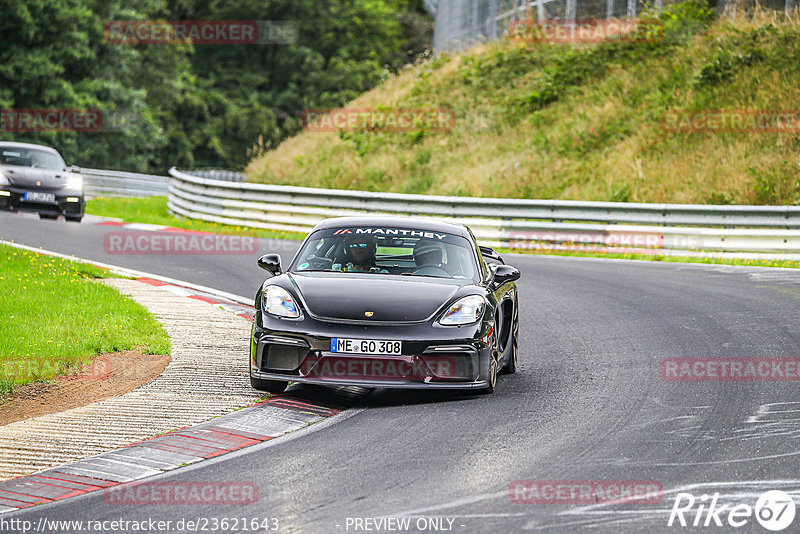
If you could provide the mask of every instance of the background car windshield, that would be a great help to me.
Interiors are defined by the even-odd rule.
[[[431,231],[387,228],[383,229],[349,229],[335,228],[315,232],[304,245],[290,268],[292,272],[330,271],[345,272],[364,272],[405,276],[425,276],[454,279],[479,280],[478,271],[474,250],[469,240],[459,236]]]
[[[57,171],[63,171],[65,168],[65,164],[59,156],[51,152],[35,149],[13,147],[0,147],[0,164],[5,165],[28,167]]]

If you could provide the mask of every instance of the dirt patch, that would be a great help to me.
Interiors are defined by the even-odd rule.
[[[19,387],[0,401],[0,426],[38,416],[83,406],[105,399],[118,396],[133,390],[159,376],[171,360],[171,356],[157,355],[143,355],[139,349],[100,355],[78,375],[59,377],[49,383],[30,383]]]

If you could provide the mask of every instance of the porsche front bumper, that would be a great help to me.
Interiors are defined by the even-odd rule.
[[[11,211],[24,211],[63,215],[82,215],[84,212],[85,200],[83,191],[75,190],[66,190],[62,188],[40,188],[36,192],[52,195],[53,201],[32,201],[26,200],[26,193],[32,190],[28,188],[22,188],[4,184],[0,189],[0,209]]]
[[[491,325],[481,323],[460,327],[444,327],[427,323],[423,324],[388,326],[371,326],[333,323],[306,317],[302,321],[282,320],[257,312],[252,330],[251,345],[250,374],[252,378],[331,385],[347,385],[378,388],[463,389],[481,389],[488,386],[488,362],[492,355],[487,333],[491,331]],[[348,338],[402,341],[403,350],[401,355],[354,354],[331,352],[331,338]]]

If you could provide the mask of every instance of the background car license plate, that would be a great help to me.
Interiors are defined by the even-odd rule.
[[[33,192],[25,192],[24,200],[34,202],[47,202],[51,203],[55,202],[55,195],[51,193]]]
[[[331,338],[331,352],[362,354],[377,354],[398,355],[402,354],[402,341],[368,340],[337,338]]]

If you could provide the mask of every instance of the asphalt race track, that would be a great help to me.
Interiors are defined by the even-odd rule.
[[[662,378],[658,365],[664,358],[797,358],[799,344],[800,271],[508,255],[505,259],[524,273],[519,283],[521,310],[520,368],[516,375],[500,377],[495,395],[477,396],[383,390],[365,393],[359,407],[307,431],[160,476],[163,481],[257,482],[259,502],[245,506],[122,506],[107,502],[100,492],[4,515],[33,521],[143,519],[170,520],[278,518],[281,532],[323,533],[376,531],[378,518],[410,518],[410,530],[393,528],[401,523],[382,522],[383,531],[417,531],[439,524],[438,532],[616,532],[722,531],[765,532],[753,516],[740,530],[728,526],[726,512],[720,515],[725,527],[680,528],[666,525],[678,492],[692,493],[699,502],[685,517],[694,522],[701,496],[720,493],[717,505],[754,504],[766,490],[785,490],[800,504],[800,392],[796,381],[669,381]],[[275,251],[265,240],[258,254],[206,256],[128,256],[105,253],[102,236],[113,228],[91,224],[70,224],[1,213],[0,238],[197,283],[245,296],[253,295],[264,276],[254,263],[259,254]],[[654,503],[595,502],[582,504],[513,502],[508,488],[517,481],[651,481],[663,487],[663,499]],[[283,243],[284,262],[295,244]]]

